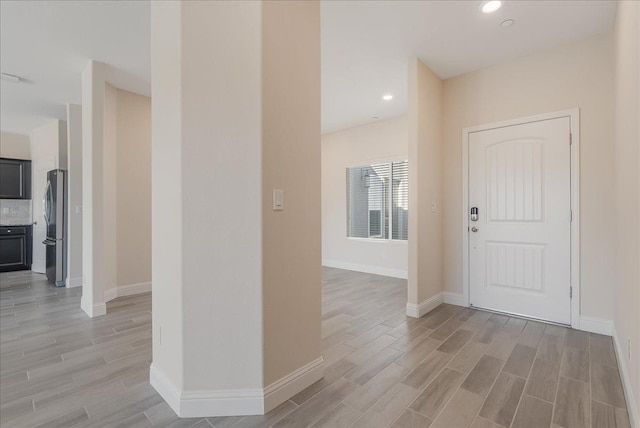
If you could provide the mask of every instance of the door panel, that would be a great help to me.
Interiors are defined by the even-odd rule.
[[[477,132],[469,133],[469,207],[478,207],[479,221],[469,221],[470,303],[474,306],[518,314],[570,325],[570,271],[571,263],[570,242],[570,118],[561,118]]]

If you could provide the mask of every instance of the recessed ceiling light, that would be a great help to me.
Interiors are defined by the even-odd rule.
[[[507,19],[501,23],[501,27],[505,28],[513,25],[515,21],[512,19]]]
[[[383,100],[388,101],[393,99],[393,95],[389,94],[387,94],[382,97]]]
[[[492,13],[496,11],[502,7],[503,2],[500,0],[490,0],[488,1],[483,1],[480,6],[480,8],[482,12],[487,14]]]
[[[21,79],[17,76],[5,73],[0,73],[1,78],[2,80],[14,83],[19,83]]]
[[[379,118],[376,116],[372,116],[372,120],[376,120]]]

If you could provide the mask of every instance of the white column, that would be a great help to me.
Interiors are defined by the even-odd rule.
[[[155,2],[151,4],[152,42],[152,240],[153,360],[150,376],[152,384],[181,417],[263,414],[322,377],[320,326],[320,48],[319,3],[313,2]],[[275,212],[271,209],[271,194],[274,187],[285,190],[285,211]]]
[[[104,297],[104,286],[105,270],[104,266],[103,197],[103,154],[104,120],[104,97],[105,91],[104,66],[101,62],[91,61],[82,73],[82,161],[83,167],[82,171],[83,185],[82,193],[83,205],[83,293],[81,301],[81,308],[91,317],[100,316],[106,314],[106,307]]]
[[[82,286],[82,171],[82,106],[74,104],[67,104],[67,125],[68,129],[67,152],[68,213],[67,220],[67,274],[66,284],[68,288]]]

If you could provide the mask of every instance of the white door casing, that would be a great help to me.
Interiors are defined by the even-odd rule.
[[[577,200],[572,193],[572,172],[571,117],[578,114],[574,111],[555,114],[468,129],[464,133],[463,149],[465,153],[464,220],[464,241],[465,297],[470,305],[565,324],[572,324],[572,302],[570,296],[575,271],[572,250],[572,206]],[[470,207],[478,207],[479,221],[470,221]]]
[[[45,251],[45,246],[42,242],[46,239],[46,223],[44,217],[44,207],[43,200],[47,179],[47,172],[55,168],[55,162],[52,158],[47,160],[33,161],[33,168],[32,201],[33,219],[34,223],[33,228],[32,271],[40,273],[45,273],[46,266]]]

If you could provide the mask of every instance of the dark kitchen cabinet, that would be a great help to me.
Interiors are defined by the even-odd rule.
[[[31,199],[31,161],[27,160],[10,159],[6,158],[0,158],[0,199]]]
[[[0,272],[16,271],[21,270],[27,270],[31,269],[32,257],[32,226],[2,226],[0,229]]]

